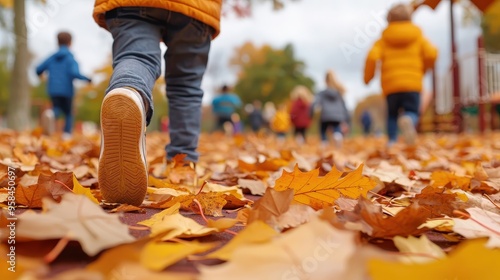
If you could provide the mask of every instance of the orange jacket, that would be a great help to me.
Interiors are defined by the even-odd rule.
[[[367,85],[374,76],[378,60],[381,60],[381,84],[384,95],[401,92],[415,91],[420,92],[422,89],[422,82],[423,76],[428,68],[433,68],[437,55],[437,50],[423,35],[420,28],[408,21],[390,23],[383,33],[381,38],[374,44],[367,57],[365,67],[364,80]]]
[[[94,7],[93,16],[96,22],[102,27],[106,28],[104,13],[113,9],[120,7],[145,7],[160,8],[181,13],[200,21],[214,28],[215,30],[213,37],[214,38],[220,33],[220,20],[222,0],[96,0]]]
[[[270,125],[272,130],[277,133],[285,133],[289,131],[291,126],[290,116],[288,112],[285,110],[278,110],[274,116],[272,120]]]

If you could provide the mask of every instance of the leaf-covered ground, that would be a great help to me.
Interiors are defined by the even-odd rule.
[[[500,272],[496,267],[500,256],[500,134],[470,135],[422,135],[414,148],[399,143],[387,150],[384,138],[354,138],[346,140],[342,148],[321,145],[314,136],[306,144],[298,145],[292,138],[280,143],[271,136],[244,135],[229,137],[220,134],[202,135],[199,149],[201,157],[196,169],[198,186],[184,185],[196,176],[190,168],[181,164],[184,157],[180,156],[166,169],[164,147],[168,140],[165,134],[151,133],[147,138],[149,177],[148,195],[141,207],[111,204],[102,201],[97,180],[100,136],[77,136],[69,141],[42,136],[35,132],[23,134],[5,131],[0,133],[0,194],[1,214],[0,279],[315,279],[500,279]]]

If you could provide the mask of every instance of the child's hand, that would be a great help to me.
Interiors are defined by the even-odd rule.
[[[42,74],[38,75],[38,77],[41,82],[45,82],[46,80],[46,75],[44,73],[40,73]]]

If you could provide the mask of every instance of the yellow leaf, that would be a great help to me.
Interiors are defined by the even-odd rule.
[[[431,187],[446,187],[456,189],[469,190],[471,178],[467,177],[458,176],[450,172],[444,171],[437,171],[432,173],[431,177],[432,183]]]
[[[475,240],[468,240],[460,244],[455,250],[451,252],[447,258],[424,264],[407,264],[384,261],[375,259],[368,263],[368,268],[371,279],[378,280],[395,279],[416,280],[424,279],[429,280],[456,279],[500,279],[500,270],[496,269],[498,265],[498,260],[500,260],[500,250],[490,250],[485,247],[485,240],[477,239]]]
[[[216,228],[220,230],[223,230],[228,229],[234,226],[238,221],[237,219],[225,218],[221,218],[217,220],[208,219],[207,222],[207,226],[212,228]]]
[[[74,175],[73,177],[73,193],[83,195],[90,199],[91,201],[97,204],[99,204],[99,202],[88,188],[83,187],[78,181]]]
[[[257,220],[249,225],[241,231],[233,238],[223,247],[216,251],[209,254],[204,257],[208,259],[214,258],[224,260],[229,260],[233,254],[234,250],[244,245],[248,245],[264,243],[269,241],[279,233],[265,223],[261,221]]]
[[[429,240],[426,236],[427,235],[423,235],[419,238],[410,235],[406,238],[399,236],[394,237],[393,240],[396,247],[403,253],[411,253],[404,257],[402,261],[409,263],[424,263],[447,257],[442,249],[437,245]],[[429,257],[422,256],[427,254]]]
[[[158,223],[162,221],[165,216],[171,215],[179,213],[180,203],[177,203],[173,205],[173,206],[153,215],[150,219],[144,220],[140,222],[138,222],[138,224],[143,225],[150,227],[156,223]]]
[[[158,242],[154,241],[147,243],[140,253],[140,263],[144,266],[155,271],[160,271],[190,255],[207,251],[215,247],[216,243],[201,243],[196,240],[191,242],[174,243],[170,242]]]
[[[330,206],[334,204],[335,200],[343,196],[350,198],[357,198],[361,196],[366,197],[367,192],[375,187],[376,183],[369,178],[362,175],[363,165],[360,165],[357,169],[342,177],[342,172],[333,167],[331,171],[321,178],[319,175],[319,168],[308,172],[301,172],[296,165],[294,171],[290,172],[284,171],[282,176],[276,181],[275,190],[280,191],[291,189],[295,189],[294,200],[300,203],[312,206],[315,209],[320,209],[326,206]]]
[[[222,231],[233,226],[237,221],[232,222],[224,221],[211,223],[212,227],[206,227],[189,218],[182,216],[178,211],[180,206],[178,202],[172,207],[154,215],[153,218],[137,223],[151,227],[151,236],[160,236],[162,240],[166,241],[176,237],[183,238],[199,237],[209,235],[213,233]]]

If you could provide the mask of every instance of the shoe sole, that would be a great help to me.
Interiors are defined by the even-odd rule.
[[[403,137],[405,141],[408,145],[414,145],[416,140],[416,131],[412,121],[409,117],[405,116],[402,116],[398,121],[398,125],[402,133]]]
[[[99,170],[98,179],[102,196],[106,202],[115,203],[124,203],[137,206],[141,205],[145,197],[147,189],[147,171],[143,153],[141,150],[145,127],[145,117],[141,106],[143,106],[139,96],[130,90],[124,89],[117,89],[107,94],[103,101],[101,111],[102,145],[99,163]]]

